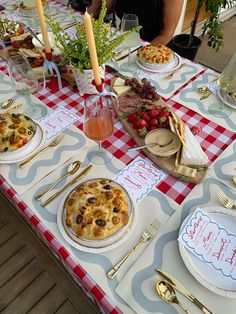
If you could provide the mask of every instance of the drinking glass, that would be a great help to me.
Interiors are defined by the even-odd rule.
[[[138,30],[136,33],[136,31],[129,34],[125,40],[124,39],[123,45],[128,48],[128,54],[129,52],[128,60],[129,61],[125,62],[121,65],[121,69],[125,71],[130,71],[132,72],[137,70],[137,64],[134,62],[130,62],[131,56],[131,48],[139,45],[140,43],[140,38]],[[121,32],[129,31],[130,30],[138,26],[139,24],[138,20],[138,16],[134,14],[126,14],[122,17],[121,26]]]
[[[88,158],[92,163],[100,165],[108,163],[111,159],[112,155],[105,151],[102,146],[102,141],[109,137],[113,132],[113,126],[112,115],[109,106],[109,102],[107,98],[101,95],[95,94],[90,96],[85,100],[84,113],[83,131],[86,136],[91,139],[98,142],[96,146],[91,148],[88,153]]]
[[[31,107],[27,109],[27,115],[32,118],[37,118],[41,117],[41,110],[35,106],[33,101],[31,100],[30,95],[38,90],[38,81],[35,75],[31,66],[28,61],[24,56],[20,55],[13,55],[8,60],[8,68],[11,79],[12,84],[15,88],[15,92],[20,95],[25,95],[27,103],[31,105]]]
[[[209,112],[218,117],[227,118],[232,112],[232,110],[227,106],[225,106],[225,103],[230,92],[231,93],[236,93],[236,53],[234,53],[230,60],[219,77],[217,81],[218,87],[218,93],[222,99],[220,103],[216,104],[213,104],[209,106]]]

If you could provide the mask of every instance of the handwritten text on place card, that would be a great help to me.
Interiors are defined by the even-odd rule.
[[[226,278],[236,281],[236,235],[227,230],[215,220],[205,211],[199,208],[198,207],[190,218],[179,236],[178,241],[196,256],[222,274]]]
[[[53,138],[57,135],[61,133],[67,128],[78,120],[78,116],[76,115],[72,112],[63,107],[58,107],[57,109],[50,113],[46,116],[42,118],[39,122],[43,129],[45,133],[46,140],[49,140]]]
[[[133,199],[134,202],[138,204],[153,188],[156,185],[166,177],[164,173],[157,169],[148,162],[140,157],[138,157],[134,160],[127,166],[118,173],[114,179],[117,182],[124,186]]]

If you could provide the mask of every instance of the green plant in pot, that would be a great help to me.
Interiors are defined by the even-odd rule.
[[[201,44],[201,39],[204,35],[208,35],[208,46],[212,47],[217,52],[223,44],[223,34],[221,30],[221,26],[222,22],[220,20],[220,13],[222,9],[228,9],[236,4],[236,0],[198,0],[196,6],[195,11],[191,25],[189,34],[181,34],[174,36],[169,45],[173,50],[182,56],[194,61],[194,59]],[[202,9],[206,12],[211,14],[206,20],[203,25],[201,31],[202,31],[200,37],[195,35],[196,31],[196,27],[198,22],[199,16]]]
[[[51,17],[46,14],[46,20],[53,33],[57,47],[62,51],[62,56],[64,63],[71,66],[75,74],[75,78],[78,86],[77,78],[82,77],[89,70],[91,74],[91,64],[87,41],[83,22],[79,21],[73,15],[73,18],[76,23],[76,36],[73,38],[62,28],[60,24]],[[96,48],[99,66],[104,68],[105,62],[112,59],[115,55],[115,49],[120,46],[126,37],[133,31],[139,31],[139,27],[120,34],[111,31],[111,23],[105,23],[104,19],[106,15],[106,0],[103,0],[99,16],[97,20],[91,17]],[[85,83],[84,78],[82,78],[83,83]]]

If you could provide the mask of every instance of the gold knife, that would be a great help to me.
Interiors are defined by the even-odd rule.
[[[156,272],[165,280],[169,283],[178,291],[192,302],[200,309],[206,314],[213,314],[213,312],[208,309],[195,297],[190,293],[189,292],[174,276],[163,270],[157,269],[156,268]]]
[[[65,185],[62,189],[55,193],[42,204],[40,205],[43,207],[45,207],[47,205],[59,195],[63,192],[69,187],[80,180],[91,170],[92,166],[93,165],[89,165],[75,177],[72,181]]]

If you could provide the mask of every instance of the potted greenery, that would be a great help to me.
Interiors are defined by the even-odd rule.
[[[55,38],[56,45],[62,52],[62,56],[64,63],[72,67],[75,77],[77,85],[81,93],[85,93],[86,83],[87,81],[90,86],[90,92],[94,89],[91,85],[92,75],[91,64],[87,41],[84,27],[82,21],[77,21],[76,17],[72,16],[76,24],[76,36],[73,38],[62,28],[60,24],[51,17],[46,14],[46,20],[52,31]],[[91,16],[96,47],[99,66],[100,66],[104,77],[104,68],[103,66],[105,62],[113,58],[115,54],[115,48],[117,48],[131,32],[140,30],[138,28],[119,34],[112,32],[110,23],[105,23],[104,19],[106,15],[106,0],[103,0],[99,16],[97,20],[92,17]],[[84,86],[79,86],[81,82]]]
[[[227,9],[231,7],[236,4],[236,0],[198,0],[197,2],[195,11],[193,19],[191,23],[190,34],[181,34],[174,36],[169,45],[176,52],[182,56],[194,61],[194,59],[201,44],[201,39],[206,33],[208,37],[208,46],[212,47],[217,52],[223,44],[223,34],[221,30],[221,26],[222,22],[219,20],[221,9]],[[198,20],[201,9],[205,9],[205,11],[210,13],[210,15],[204,23],[202,27],[202,32],[199,38],[195,34]]]

